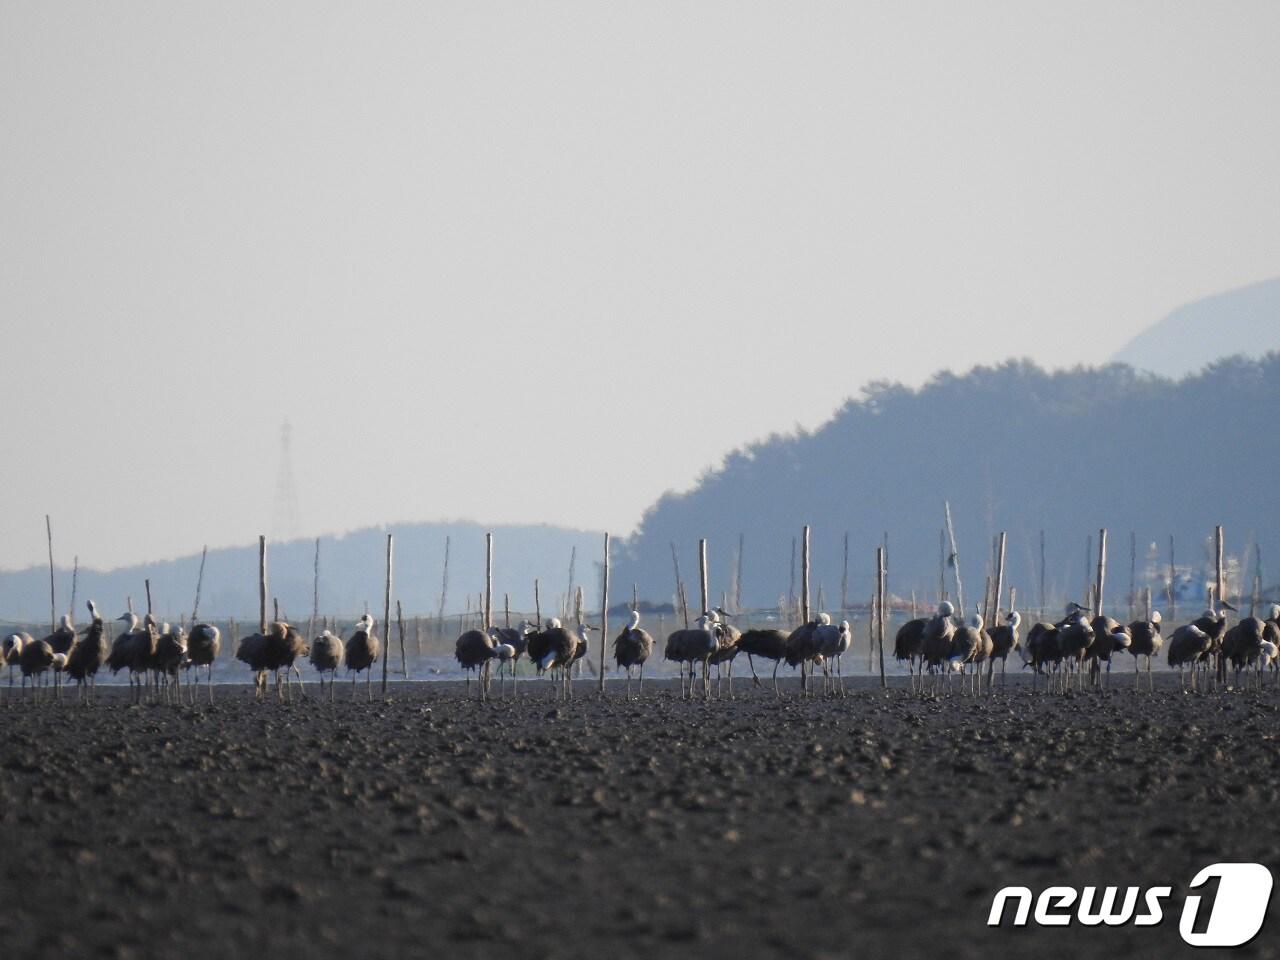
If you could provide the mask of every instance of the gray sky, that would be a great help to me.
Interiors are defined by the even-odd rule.
[[[1052,365],[1102,360],[1144,327],[1186,300],[1280,273],[1280,3],[1252,3],[638,3],[64,3],[0,2],[0,320],[9,385],[2,420],[8,466],[0,518],[0,566],[24,565],[43,557],[43,513],[54,514],[60,553],[101,567],[249,540],[273,520],[280,422],[291,419],[303,533],[324,533],[372,523],[458,517],[629,529],[664,489],[685,487],[729,449],[774,430],[817,425],[869,379],[920,381],[937,369],[1024,355]]]

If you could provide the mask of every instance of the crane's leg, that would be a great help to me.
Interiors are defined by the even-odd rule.
[[[734,700],[734,696],[732,688],[732,677],[733,659],[731,658],[727,664],[727,685],[729,698]]]

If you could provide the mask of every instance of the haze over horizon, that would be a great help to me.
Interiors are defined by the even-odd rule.
[[[110,567],[248,541],[274,524],[281,422],[291,422],[302,537],[390,522],[463,518],[629,531],[663,491],[686,488],[728,451],[775,431],[817,427],[866,382],[889,379],[917,386],[937,371],[1025,356],[1049,367],[1102,362],[1178,306],[1280,273],[1280,121],[1271,102],[1280,84],[1280,7],[1270,3],[1084,5],[1067,14],[1056,4],[660,4],[631,6],[388,3],[359,11],[331,3],[175,7],[13,3],[0,8],[0,104],[9,134],[0,187],[0,308],[12,378],[4,433],[11,459],[0,525],[0,569],[44,561],[43,514],[53,514],[59,561]]]

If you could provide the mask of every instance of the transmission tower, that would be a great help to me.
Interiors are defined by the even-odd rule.
[[[301,529],[297,493],[292,462],[291,445],[291,426],[287,418],[282,425],[280,439],[280,457],[276,488],[274,517],[272,531],[273,539],[282,540],[294,539],[300,535]]]

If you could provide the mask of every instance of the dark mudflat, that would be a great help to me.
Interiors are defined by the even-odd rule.
[[[213,707],[129,706],[124,690],[107,691],[98,706],[0,704],[0,944],[6,957],[344,957],[420,955],[447,957],[888,956],[935,957],[1191,955],[1176,933],[1183,892],[1195,871],[1218,860],[1278,863],[1280,694],[1181,695],[1175,677],[1159,676],[1155,695],[1133,695],[1131,678],[1115,680],[1110,695],[1043,696],[1018,683],[996,697],[913,698],[900,678],[886,695],[863,678],[845,699],[787,699],[738,681],[735,701],[682,702],[673,683],[647,683],[641,700],[624,700],[618,684],[602,702],[584,680],[571,704],[554,704],[552,684],[522,682],[519,699],[482,704],[463,698],[461,683],[393,686],[389,700],[351,702],[344,686],[337,702],[254,703],[249,688],[220,687]],[[1159,928],[990,929],[985,925],[994,891],[1011,883],[1038,889],[1056,883],[1176,886],[1169,919]],[[1271,957],[1280,928],[1272,920],[1246,952]]]

